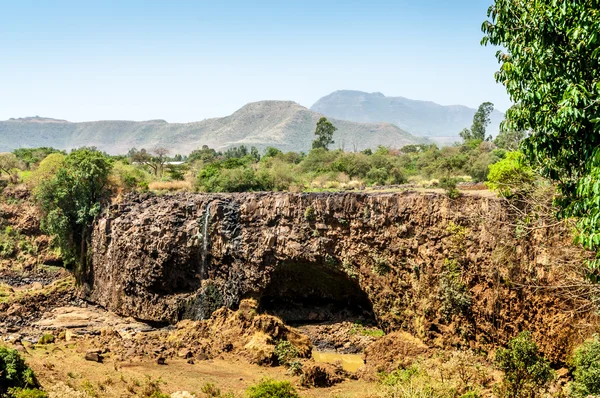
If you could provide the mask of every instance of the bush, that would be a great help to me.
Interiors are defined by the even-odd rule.
[[[573,364],[575,368],[573,374],[574,380],[570,385],[570,394],[575,398],[583,398],[592,395],[600,395],[600,341],[597,335],[592,339],[588,340],[576,349],[573,359]]]
[[[445,190],[448,197],[452,199],[456,199],[460,196],[460,192],[457,188],[457,180],[453,178],[449,178],[445,177],[441,179],[440,178],[439,186]]]
[[[263,379],[256,385],[249,387],[246,392],[247,392],[248,398],[298,398],[300,397],[291,383],[287,381],[276,381],[272,379]]]
[[[496,163],[489,166],[488,180],[486,183],[489,189],[497,191],[501,195],[505,197],[509,197],[521,192],[530,190],[535,180],[535,175],[532,169],[525,164],[523,154],[519,152],[507,152],[504,159]]]
[[[540,390],[544,389],[553,376],[553,372],[548,361],[539,355],[538,348],[535,342],[533,341],[529,332],[521,332],[518,336],[510,340],[508,344],[508,348],[499,348],[496,353],[495,362],[499,369],[504,372],[504,379],[502,385],[499,390],[500,396],[510,398],[525,398],[538,396]]]
[[[280,365],[289,365],[291,361],[297,358],[299,354],[297,349],[293,344],[286,340],[281,340],[275,345],[274,353],[277,358]]]
[[[0,396],[4,396],[7,391],[12,388],[13,390],[27,388],[37,388],[39,385],[32,370],[27,366],[17,351],[0,346]]]
[[[48,394],[45,392],[38,389],[20,388],[13,388],[9,390],[8,395],[12,398],[48,398]]]

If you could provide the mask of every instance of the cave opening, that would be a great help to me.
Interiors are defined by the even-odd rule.
[[[315,324],[322,323],[336,323],[346,321],[368,325],[377,325],[371,302],[356,280],[349,277],[346,273],[323,264],[307,262],[284,262],[276,267],[260,299],[260,308],[262,312],[277,316],[287,323],[293,325]]]

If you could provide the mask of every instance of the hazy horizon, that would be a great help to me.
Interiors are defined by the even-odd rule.
[[[308,108],[320,98],[338,90],[357,90],[435,102],[442,105],[462,105],[475,108],[482,102],[491,100],[502,113],[511,105],[503,86],[495,83],[493,74],[497,69],[494,48],[480,46],[480,27],[491,1],[471,0],[453,4],[439,1],[425,0],[417,4],[407,1],[377,1],[366,4],[346,4],[336,1],[281,4],[274,1],[246,2],[179,2],[175,4],[154,4],[138,1],[126,2],[107,1],[100,5],[81,4],[74,1],[61,1],[36,4],[25,2],[6,4],[0,17],[0,49],[6,62],[0,63],[0,86],[6,95],[0,96],[0,119],[40,116],[73,121],[163,119],[171,123],[190,122],[229,115],[247,103],[265,100],[290,100]]]

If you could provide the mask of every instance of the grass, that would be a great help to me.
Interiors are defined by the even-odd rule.
[[[350,335],[354,335],[358,334],[364,336],[380,338],[378,337],[382,337],[386,334],[383,330],[375,328],[368,328],[359,323],[355,323],[349,332]]]
[[[54,282],[41,289],[35,290],[14,290],[9,286],[4,284],[0,285],[0,303],[9,303],[17,302],[29,296],[29,298],[40,295],[50,295],[54,293],[67,291],[75,286],[75,281],[73,277],[69,276]]]
[[[177,191],[181,190],[192,191],[192,184],[187,181],[156,181],[148,184],[148,189],[152,191]]]

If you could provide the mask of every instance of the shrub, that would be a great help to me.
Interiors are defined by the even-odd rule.
[[[499,391],[501,397],[514,398],[521,398],[536,397],[539,393],[553,377],[553,372],[548,361],[539,354],[537,344],[532,340],[530,332],[521,332],[518,336],[510,340],[508,344],[508,348],[501,348],[496,351],[495,362],[499,369],[504,372],[504,379]]]
[[[504,197],[509,197],[521,192],[530,190],[535,180],[535,175],[533,170],[525,164],[523,153],[517,152],[507,152],[504,159],[496,163],[489,166],[488,180],[486,184],[488,188],[497,192]]]
[[[445,177],[441,179],[440,178],[439,186],[446,191],[447,196],[452,199],[456,199],[460,196],[460,192],[457,188],[457,180],[453,178],[449,178]]]
[[[575,368],[573,374],[574,380],[570,385],[571,396],[575,398],[583,398],[592,395],[600,395],[600,341],[597,335],[592,339],[588,340],[576,349],[573,358],[573,364]]]
[[[275,345],[274,353],[277,358],[280,365],[289,365],[292,360],[298,357],[298,351],[293,344],[286,340],[281,340]]]
[[[32,370],[27,366],[17,351],[0,346],[0,396],[2,396],[11,388],[15,389],[24,388],[37,388],[39,385]]]
[[[11,388],[7,394],[12,398],[47,398],[48,394],[43,391],[38,389],[22,388]]]
[[[247,391],[248,398],[298,398],[300,397],[291,383],[287,381],[276,381],[272,379],[263,379],[257,384],[248,388]]]
[[[316,216],[314,208],[312,206],[308,206],[305,211],[304,214],[304,216],[305,220],[310,221],[314,221],[316,218]]]
[[[445,269],[440,279],[440,293],[439,298],[441,302],[440,311],[443,319],[448,322],[451,321],[454,315],[461,315],[466,316],[470,310],[471,302],[471,296],[466,285],[462,282],[459,265],[455,260],[445,260]]]
[[[38,341],[38,344],[49,344],[54,342],[55,338],[52,334],[45,334],[41,336]]]

